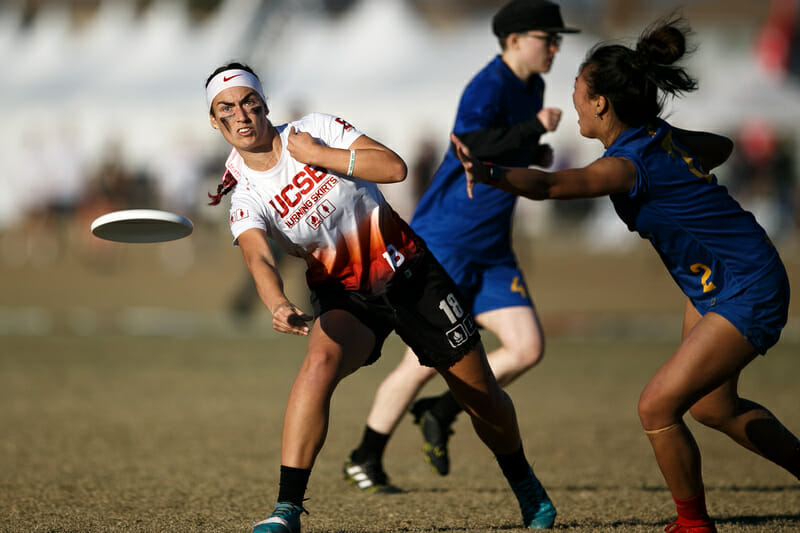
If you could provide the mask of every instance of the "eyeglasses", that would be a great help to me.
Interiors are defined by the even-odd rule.
[[[528,33],[523,34],[528,37],[531,37],[545,41],[546,45],[548,46],[560,47],[563,39],[562,35],[554,33],[549,33],[545,35]]]

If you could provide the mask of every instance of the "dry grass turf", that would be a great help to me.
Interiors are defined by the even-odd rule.
[[[0,449],[2,532],[249,531],[249,524],[267,515],[276,496],[281,418],[288,389],[302,357],[302,340],[291,338],[195,338],[73,337],[4,337],[0,365]],[[672,516],[673,508],[635,415],[636,398],[644,381],[671,347],[668,343],[553,340],[543,365],[511,386],[528,454],[560,511],[556,529],[568,531],[659,532]],[[374,387],[402,350],[393,338],[384,360],[344,381],[333,401],[330,435],[310,481],[304,532],[410,532],[521,531],[518,508],[490,453],[478,442],[466,417],[459,417],[452,443],[452,473],[445,478],[433,474],[422,460],[420,436],[408,416],[387,449],[386,467],[394,482],[408,491],[396,496],[364,495],[341,479],[342,460],[359,438]],[[800,531],[800,484],[783,471],[733,444],[717,433],[692,423],[702,449],[710,509],[724,532]],[[743,377],[742,394],[764,402],[796,432],[800,430],[795,378],[800,370],[796,345],[785,344],[753,364]],[[443,390],[440,380],[427,386],[428,393]]]
[[[51,266],[0,266],[0,532],[250,532],[250,524],[268,515],[277,493],[281,420],[288,391],[304,352],[304,339],[269,334],[269,317],[261,310],[234,328],[226,314],[230,296],[245,274],[239,253],[230,246],[228,232],[199,227],[190,239],[162,245],[116,247],[94,240],[68,246]],[[557,532],[659,532],[672,519],[674,509],[636,415],[636,401],[643,384],[676,345],[683,301],[646,242],[629,254],[579,255],[573,246],[553,247],[548,243],[518,249],[549,338],[544,362],[510,386],[528,455],[559,510]],[[385,464],[393,481],[407,492],[382,498],[361,493],[341,479],[342,462],[360,437],[375,387],[401,356],[403,346],[392,336],[380,361],[342,382],[333,399],[329,436],[310,481],[303,533],[522,531],[518,508],[490,453],[478,440],[465,416],[459,417],[451,443],[452,471],[446,478],[433,474],[422,460],[420,435],[407,416],[387,448]],[[689,421],[702,448],[709,505],[722,533],[800,532],[800,485],[792,476],[708,429]],[[797,384],[800,340],[793,306],[794,327],[767,357],[758,359],[743,373],[741,393],[768,406],[796,433],[800,433]],[[303,305],[302,272],[290,263],[285,271],[291,297]],[[800,254],[784,254],[795,287],[800,286]],[[424,392],[443,391],[442,380],[434,380]],[[182,270],[182,260],[194,255],[192,268]]]

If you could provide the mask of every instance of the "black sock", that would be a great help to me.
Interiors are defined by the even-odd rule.
[[[527,478],[530,466],[527,460],[521,445],[518,450],[509,454],[495,454],[496,459],[506,479],[513,484]]]
[[[361,443],[351,454],[351,459],[355,462],[359,463],[368,462],[375,462],[380,463],[386,446],[390,437],[390,435],[377,432],[366,425]]]
[[[448,390],[437,398],[430,411],[439,421],[446,425],[452,424],[456,417],[462,410],[462,409],[452,392]]]
[[[298,506],[302,506],[307,485],[311,471],[310,469],[300,469],[281,465],[280,470],[280,476],[278,501],[285,502],[289,502]]]

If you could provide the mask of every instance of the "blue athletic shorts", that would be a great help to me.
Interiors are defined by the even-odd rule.
[[[522,273],[517,264],[515,257],[511,254],[503,262],[493,263],[482,263],[476,258],[471,258],[458,251],[449,251],[445,249],[432,249],[435,256],[455,282],[472,311],[473,315],[502,308],[518,306],[533,306],[529,292]]]
[[[759,354],[763,354],[778,341],[782,330],[787,321],[790,296],[789,281],[783,264],[779,260],[773,269],[758,281],[727,300],[719,303],[713,301],[708,305],[695,307],[702,315],[710,311],[721,315],[733,324],[755,348]]]

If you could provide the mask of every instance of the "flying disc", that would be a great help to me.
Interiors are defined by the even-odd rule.
[[[193,223],[187,218],[172,212],[150,209],[133,209],[112,212],[96,218],[91,225],[91,232],[96,236],[103,239],[119,242],[134,243],[149,243],[164,242],[179,239],[190,235],[193,230]]]

